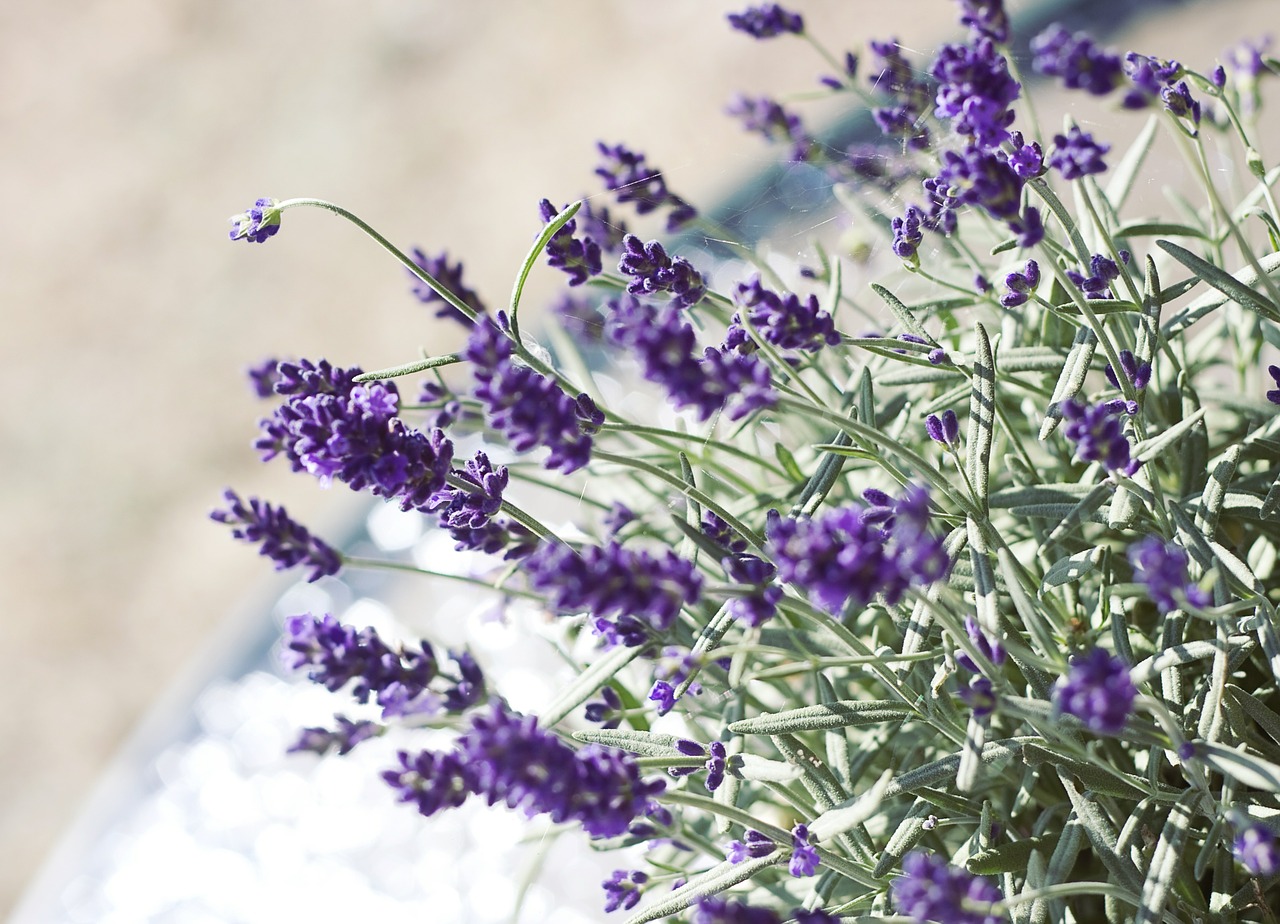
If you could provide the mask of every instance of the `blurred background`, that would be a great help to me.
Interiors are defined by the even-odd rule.
[[[792,38],[759,43],[728,29],[723,16],[746,2],[556,0],[532,4],[394,0],[265,4],[243,0],[82,0],[73,4],[0,4],[0,303],[0,361],[13,386],[0,409],[0,914],[8,913],[142,716],[182,708],[214,663],[266,620],[266,605],[288,582],[206,517],[226,485],[280,502],[321,535],[342,536],[359,504],[257,459],[250,446],[262,408],[245,384],[244,368],[268,356],[310,357],[373,369],[457,348],[464,332],[413,301],[403,270],[354,228],[320,210],[291,210],[279,235],[263,246],[227,242],[227,218],[260,197],[323,197],[352,209],[394,241],[463,260],[469,285],[499,305],[538,226],[537,200],[563,202],[600,189],[592,173],[597,138],[644,150],[678,193],[704,207],[722,201],[772,162],[775,154],[721,113],[734,93],[806,93],[827,68],[808,45]],[[1116,1],[1111,44],[1180,60],[1207,73],[1226,46],[1280,26],[1273,0],[1217,0],[1213,3]],[[958,32],[952,0],[891,4],[857,0],[814,0],[794,5],[836,53],[888,36],[924,53]],[[533,309],[560,286],[559,273],[539,268],[525,305]],[[1069,100],[1040,104],[1042,124],[1055,126]],[[837,114],[821,103],[805,112],[815,127]],[[1009,2],[1015,14],[1074,5]],[[1136,134],[1141,115],[1118,120]],[[642,236],[662,229],[638,222]]]

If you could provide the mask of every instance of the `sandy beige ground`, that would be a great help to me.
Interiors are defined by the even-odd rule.
[[[323,527],[328,500],[314,485],[257,463],[248,445],[259,409],[243,384],[242,367],[269,354],[321,356],[374,368],[457,345],[459,329],[435,327],[406,293],[401,271],[350,227],[323,213],[290,213],[283,233],[262,248],[226,243],[224,218],[260,196],[324,196],[354,208],[395,240],[462,255],[474,287],[500,300],[534,230],[537,198],[568,199],[592,188],[593,140],[625,140],[647,151],[686,196],[709,203],[766,160],[766,150],[719,114],[733,90],[810,89],[821,66],[800,42],[757,44],[722,27],[723,12],[742,3],[602,0],[516,4],[391,0],[265,4],[241,0],[86,0],[73,4],[0,4],[0,359],[10,386],[0,417],[0,912],[11,903],[122,738],[218,626],[265,578],[264,564],[204,519],[225,484],[285,501],[301,516]],[[893,4],[832,0],[803,7],[838,49],[891,33],[924,49],[951,29],[948,0],[912,0],[910,14],[892,13]],[[1202,24],[1193,12],[1176,12],[1150,49],[1203,62],[1238,35],[1265,31],[1267,0],[1215,3],[1244,13]]]

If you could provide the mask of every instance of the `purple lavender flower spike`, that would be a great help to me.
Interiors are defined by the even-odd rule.
[[[1110,283],[1119,278],[1120,272],[1119,266],[1115,262],[1100,254],[1093,254],[1090,261],[1089,275],[1085,276],[1083,272],[1075,270],[1067,270],[1066,275],[1070,281],[1080,289],[1088,299],[1108,299],[1114,297],[1109,287]],[[1127,252],[1121,251],[1120,256],[1124,259]]]
[[[1004,919],[991,908],[1002,897],[998,889],[989,881],[950,865],[940,856],[917,850],[907,854],[902,861],[903,875],[892,882],[891,893],[897,910],[920,924],[927,922],[945,922],[949,924],[999,924]]]
[[[1280,405],[1280,366],[1273,365],[1269,365],[1268,370],[1277,388],[1267,391],[1266,396],[1268,401],[1274,404]]]
[[[982,207],[993,217],[1006,220],[1017,218],[1020,210],[1023,181],[1001,154],[975,146],[971,146],[962,152],[951,150],[943,152],[943,164],[938,179],[950,186],[958,202]]]
[[[921,226],[924,215],[918,207],[909,204],[904,216],[892,218],[891,226],[894,236],[892,247],[895,255],[907,262],[918,261],[917,252],[923,238]]]
[[[606,304],[608,339],[616,345],[630,350],[640,361],[645,378],[662,386],[677,407],[695,407],[703,421],[726,409],[731,419],[737,419],[755,410],[771,406],[776,400],[768,367],[754,355],[743,354],[732,348],[706,348],[700,358],[696,352],[696,334],[672,303],[660,308],[628,296]]]
[[[999,640],[991,637],[979,624],[973,616],[969,615],[965,619],[965,627],[967,635],[971,641],[993,666],[999,667],[1005,662],[1006,652]],[[956,661],[963,668],[973,673],[980,673],[980,669],[964,650],[958,649],[956,653]]]
[[[941,49],[930,73],[939,83],[934,110],[936,117],[952,120],[953,127],[959,134],[972,136],[979,149],[990,150],[1010,137],[1007,130],[1015,115],[1008,107],[1020,96],[1020,84],[1009,75],[1007,59],[998,52],[990,38],[980,38],[975,43],[946,45]]]
[[[1192,97],[1186,81],[1179,81],[1175,84],[1161,89],[1160,97],[1166,109],[1176,117],[1186,119],[1198,127],[1201,117],[1201,104]]]
[[[225,510],[216,510],[210,514],[210,518],[233,527],[232,536],[243,541],[261,544],[260,554],[276,562],[276,570],[283,570],[300,565],[312,568],[307,581],[315,581],[322,577],[335,574],[340,570],[342,563],[341,555],[329,545],[311,534],[306,528],[292,519],[283,507],[273,505],[257,498],[250,498],[247,504],[230,488],[223,493],[228,506]]]
[[[776,913],[769,909],[761,907],[756,907],[717,895],[697,898],[690,924],[780,924],[780,919]]]
[[[1264,824],[1255,822],[1242,829],[1234,839],[1232,845],[1232,852],[1235,857],[1251,875],[1264,878],[1273,877],[1280,869],[1280,850],[1275,833]]]
[[[961,0],[962,11],[961,24],[967,26],[975,38],[988,38],[997,44],[1008,44],[1011,34],[1010,23],[1002,0]]]
[[[833,90],[840,90],[853,86],[853,82],[857,75],[859,61],[858,57],[851,52],[845,52],[843,66],[839,75],[823,75],[819,77],[819,82],[824,86]]]
[[[432,493],[442,487],[452,460],[452,445],[439,429],[429,436],[407,426],[396,414],[400,397],[392,382],[353,383],[359,369],[335,369],[323,361],[318,365],[280,363],[276,392],[288,398],[271,417],[260,422],[261,434],[255,445],[266,460],[283,453],[295,471],[306,471],[325,482],[337,479],[357,491],[368,489],[375,495],[398,500],[404,509],[421,509]]]
[[[530,553],[536,545],[536,537],[520,524],[498,515],[509,476],[505,466],[494,467],[485,453],[479,451],[462,470],[455,469],[453,475],[467,487],[444,486],[429,498],[425,509],[436,516],[441,527],[447,529],[456,542],[455,548],[479,551],[489,554],[503,553],[508,560],[522,557]]]
[[[594,172],[604,180],[606,189],[617,193],[618,203],[633,202],[638,214],[646,214],[662,207],[670,208],[667,220],[667,232],[675,232],[697,217],[697,212],[688,202],[670,192],[660,170],[649,165],[644,154],[632,151],[621,144],[611,146],[597,141],[597,147],[603,159],[602,164]]]
[[[462,754],[455,751],[438,752],[427,750],[412,756],[404,751],[398,752],[399,768],[382,772],[382,780],[399,793],[399,801],[414,803],[419,813],[429,817],[440,811],[461,806],[478,786],[477,774]]]
[[[674,707],[676,699],[675,690],[671,683],[661,680],[655,681],[648,696],[649,701],[657,703],[657,712],[659,716],[665,715],[671,711]]]
[[[1134,569],[1134,579],[1145,585],[1149,596],[1161,613],[1170,613],[1185,605],[1200,607],[1209,605],[1210,599],[1207,593],[1188,579],[1188,554],[1174,542],[1167,543],[1158,536],[1148,536],[1130,546],[1127,556]]]
[[[1033,56],[1032,67],[1036,72],[1061,79],[1067,88],[1082,89],[1093,95],[1101,96],[1109,93],[1121,84],[1124,78],[1122,61],[1118,55],[1098,45],[1088,34],[1081,32],[1073,34],[1060,25],[1054,24],[1031,40],[1031,49]]]
[[[727,855],[727,859],[732,863],[737,864],[749,858],[758,858],[770,855],[776,851],[777,845],[766,835],[753,829],[745,829],[743,841],[731,841]]]
[[[864,606],[879,593],[891,604],[897,602],[912,584],[925,585],[942,577],[950,565],[939,540],[927,533],[929,499],[923,488],[909,488],[903,498],[887,506],[862,507],[853,505],[830,509],[811,519],[783,518],[771,511],[766,529],[770,557],[777,565],[779,579],[805,588],[819,605],[836,613],[848,602]]]
[[[616,728],[620,725],[623,705],[619,696],[612,686],[606,685],[599,690],[601,700],[586,703],[584,715],[587,721],[597,724],[606,729]]]
[[[756,133],[771,143],[790,143],[789,161],[793,163],[804,163],[812,158],[816,142],[805,129],[799,117],[771,99],[764,97],[750,97],[738,95],[725,110],[726,114],[739,120],[746,131]]]
[[[592,419],[584,419],[579,402],[565,394],[554,381],[514,361],[514,346],[505,333],[493,322],[475,324],[464,354],[471,363],[476,385],[474,396],[484,405],[490,426],[502,433],[515,452],[527,452],[543,446],[550,451],[544,466],[567,474],[585,466],[589,462],[592,439],[587,431],[597,424]]]
[[[775,2],[755,7],[750,7],[741,13],[729,13],[727,19],[733,29],[743,32],[757,39],[766,39],[789,33],[798,35],[805,30],[802,15],[784,9]]]
[[[615,870],[610,877],[601,884],[606,894],[605,912],[610,913],[619,909],[630,910],[639,902],[642,894],[642,887],[648,880],[648,875],[642,871]]]
[[[333,751],[340,756],[348,753],[361,742],[382,734],[384,727],[375,722],[365,720],[353,721],[341,715],[334,715],[336,728],[310,727],[303,729],[297,741],[287,749],[289,753],[308,752],[321,756]]]
[[[902,53],[900,43],[895,39],[888,41],[873,41],[868,44],[876,63],[867,76],[872,89],[890,97],[892,105],[873,109],[873,118],[884,134],[902,141],[910,149],[923,150],[929,147],[930,137],[923,119],[933,103],[933,87],[927,80],[921,79]]]
[[[1104,172],[1107,168],[1102,158],[1110,149],[1109,145],[1095,142],[1091,135],[1080,130],[1078,126],[1072,126],[1067,135],[1057,134],[1054,138],[1054,147],[1048,158],[1048,165],[1059,172],[1066,180],[1074,180],[1087,175]]]
[[[967,687],[962,688],[959,692],[960,699],[969,706],[974,716],[979,719],[987,719],[995,710],[998,703],[997,696],[990,680],[984,676],[980,676],[971,679]]]
[[[278,369],[280,361],[273,357],[264,360],[257,365],[249,368],[246,373],[254,393],[259,398],[269,398],[275,396],[275,385],[280,379]]]
[[[306,671],[308,678],[335,692],[353,683],[352,694],[360,703],[375,695],[382,706],[384,694],[395,685],[394,698],[403,705],[405,693],[411,698],[421,697],[438,674],[438,666],[432,647],[424,641],[417,650],[405,646],[393,651],[371,627],[357,631],[327,614],[318,619],[310,615],[293,616],[286,620],[282,660],[288,669]]]
[[[1026,142],[1021,132],[1014,131],[1010,135],[1010,142],[1011,150],[1007,157],[1008,163],[1018,177],[1024,180],[1028,180],[1042,175],[1045,168],[1042,148],[1038,142]]]
[[[610,542],[602,546],[587,546],[577,552],[563,544],[545,543],[521,563],[532,589],[547,593],[549,607],[560,613],[590,612],[596,619],[597,632],[612,625],[639,635],[634,645],[648,640],[648,632],[663,632],[672,625],[682,606],[695,604],[700,597],[702,581],[692,563],[667,550],[661,558]]]
[[[926,418],[925,425],[927,434],[931,439],[952,449],[958,441],[958,417],[952,409],[946,409],[941,416],[930,413]]]
[[[414,263],[434,278],[478,315],[485,315],[488,309],[477,293],[465,285],[463,278],[464,267],[461,262],[451,265],[448,253],[443,251],[431,258],[420,248],[414,247],[409,253]],[[423,304],[436,306],[435,317],[451,318],[465,324],[472,323],[430,286],[406,269],[411,281],[411,292]]]
[[[1028,260],[1021,273],[1016,272],[1008,274],[1003,282],[1008,290],[1000,299],[1002,305],[1007,308],[1016,307],[1028,301],[1032,292],[1038,284],[1040,279],[1040,273],[1038,263],[1034,260]]]
[[[817,852],[809,841],[809,834],[807,826],[803,824],[797,824],[792,830],[792,854],[789,865],[789,873],[794,877],[800,878],[809,877],[814,875],[820,862]]]
[[[580,285],[602,272],[601,246],[588,237],[581,239],[574,237],[577,226],[576,220],[570,220],[549,240],[545,249],[548,265],[563,270],[569,277],[569,286]],[[550,222],[559,212],[548,198],[539,201],[539,210],[544,224]]]
[[[633,277],[627,288],[630,294],[650,296],[665,293],[671,295],[671,305],[681,309],[695,306],[706,293],[706,285],[702,277],[686,259],[678,257],[672,260],[658,241],[641,242],[634,234],[623,239],[623,252],[617,269],[624,275]]]
[[[1122,98],[1122,106],[1131,109],[1139,109],[1144,108],[1161,97],[1162,90],[1175,84],[1186,72],[1178,62],[1130,52],[1124,58],[1123,70],[1130,83],[1130,88]]]
[[[251,207],[244,212],[229,219],[232,224],[232,228],[229,233],[229,238],[233,241],[242,239],[254,243],[262,243],[279,231],[281,216],[277,201],[270,198],[258,198]]]
[[[1132,712],[1137,690],[1130,677],[1129,668],[1124,661],[1101,648],[1094,648],[1086,654],[1074,656],[1071,660],[1067,675],[1058,681],[1053,692],[1053,701],[1058,711],[1078,717],[1091,731],[1102,734],[1118,734]]]
[[[814,294],[803,300],[793,293],[781,296],[764,287],[758,275],[745,282],[737,285],[734,296],[735,302],[748,311],[748,319],[759,334],[772,344],[782,349],[803,350],[815,353],[824,346],[833,346],[841,342],[831,315],[820,308],[818,298]]]
[[[1139,460],[1131,458],[1131,447],[1123,432],[1123,425],[1115,410],[1106,404],[1087,406],[1073,399],[1065,402],[1060,406],[1065,423],[1064,433],[1076,446],[1076,456],[1083,462],[1100,462],[1109,471],[1132,475],[1140,465]]]

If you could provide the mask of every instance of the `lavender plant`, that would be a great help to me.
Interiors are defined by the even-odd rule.
[[[667,175],[625,145],[599,142],[601,191],[561,209],[541,199],[539,232],[507,303],[489,312],[449,256],[402,251],[345,208],[315,199],[261,200],[233,221],[231,239],[265,243],[292,208],[321,207],[353,222],[407,269],[415,296],[470,327],[465,349],[372,373],[309,360],[259,366],[251,380],[278,403],[261,422],[261,455],[420,512],[492,564],[470,580],[545,609],[548,636],[579,674],[539,716],[518,714],[471,654],[390,642],[320,612],[287,621],[286,663],[355,701],[356,717],[302,732],[298,750],[345,752],[397,725],[435,731],[383,774],[389,794],[430,817],[476,796],[546,818],[628,859],[602,886],[601,907],[633,924],[671,918],[703,924],[858,921],[1019,922],[1274,920],[1280,832],[1280,415],[1280,367],[1263,363],[1266,344],[1280,345],[1280,213],[1271,189],[1280,175],[1253,143],[1264,79],[1280,69],[1261,44],[1244,44],[1198,71],[1053,27],[1032,39],[1031,71],[1076,92],[1115,100],[1114,124],[1038,126],[1009,46],[1015,31],[999,0],[959,0],[966,37],[924,61],[888,39],[837,55],[801,15],[770,4],[730,15],[729,26],[758,41],[809,41],[828,65],[822,91],[870,111],[883,142],[842,151],[822,142],[777,101],[740,98],[729,111],[780,147],[780,159],[826,171],[850,226],[874,242],[855,261],[815,239],[811,264],[790,273],[744,242],[733,246],[716,278],[737,278],[728,293],[711,285],[711,244],[734,236],[669,189]],[[311,579],[380,562],[350,559],[268,503],[229,492],[219,519],[282,567],[309,567]],[[1132,214],[1128,196],[1159,143],[1182,153],[1197,184],[1171,219]],[[574,288],[556,313],[569,336],[522,326],[524,282],[541,259]],[[600,357],[655,398],[642,418],[595,377]],[[621,222],[655,213],[683,238],[648,241]],[[453,441],[478,433],[489,449],[459,462]],[[548,492],[570,500],[551,521],[529,502]],[[415,402],[391,380],[423,375]]]

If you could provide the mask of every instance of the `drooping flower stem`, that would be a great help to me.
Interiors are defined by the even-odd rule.
[[[325,200],[304,197],[284,200],[276,205],[279,211],[299,206],[311,206],[328,210],[353,223],[386,250],[400,262],[417,278],[427,285],[456,310],[474,324],[478,316],[474,309],[468,305],[371,226],[352,212],[340,206]]]

